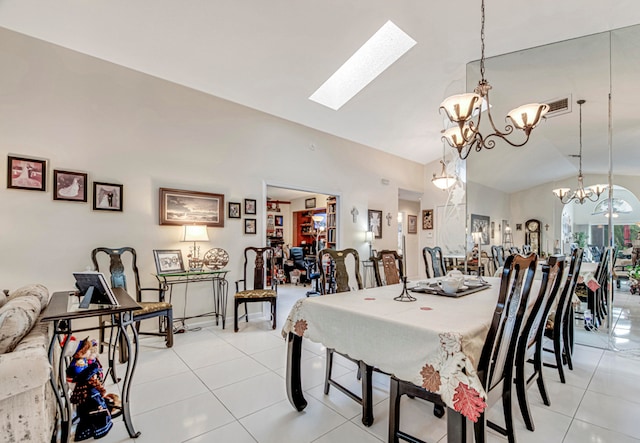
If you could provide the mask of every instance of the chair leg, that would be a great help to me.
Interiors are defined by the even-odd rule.
[[[567,333],[563,333],[563,337],[562,337],[564,357],[566,358],[568,369],[573,370],[572,356],[570,339],[568,329],[566,326],[562,329],[567,329]]]
[[[554,336],[554,352],[555,356],[556,364],[558,370],[561,383],[566,383],[565,378],[563,366],[562,355],[562,341],[561,337]]]
[[[274,298],[271,302],[271,310],[272,320],[273,322],[272,329],[276,330],[276,316],[277,310],[276,299]]]
[[[248,322],[248,308],[246,300],[244,303],[245,311],[245,322],[249,323]]]
[[[513,423],[513,416],[511,404],[511,391],[510,387],[507,387],[505,392],[502,397],[505,420],[505,428],[507,432],[507,438],[509,443],[515,443],[515,433]]]
[[[524,370],[525,362],[516,365],[516,376],[514,381],[519,407],[527,429],[534,432],[535,428],[526,392],[527,389]]]
[[[324,395],[328,395],[330,387],[329,379],[331,379],[333,359],[333,349],[327,348],[326,353],[326,361],[325,376]]]
[[[401,395],[399,392],[399,380],[394,377],[390,377],[390,393],[388,433],[388,443],[398,443],[399,441],[397,434],[399,429],[400,415],[400,403]]]
[[[483,411],[477,421],[474,425],[475,443],[486,443],[486,430],[487,426],[485,413]]]
[[[238,307],[239,303],[237,299],[235,300],[234,301],[234,332],[238,332],[239,328],[238,327]]]
[[[171,309],[167,312],[166,319],[167,323],[166,330],[166,347],[170,349],[173,345],[173,318],[172,311]]]
[[[105,322],[102,317],[101,315],[99,318],[99,353],[103,353],[104,349],[105,331]]]

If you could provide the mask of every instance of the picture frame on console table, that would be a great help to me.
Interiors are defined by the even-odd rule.
[[[58,170],[54,170],[53,185],[54,186],[53,195],[54,200],[83,202],[87,202],[87,174],[75,172]]]
[[[19,189],[39,191],[46,191],[46,173],[47,169],[46,160],[42,160],[22,157],[18,157],[9,155],[7,166],[7,188],[14,189]]]
[[[119,212],[123,212],[123,185],[121,184],[104,183],[100,182],[93,182],[93,210],[114,211]]]
[[[157,274],[178,273],[186,272],[182,256],[182,252],[179,250],[153,250],[154,257],[156,266]]]
[[[160,225],[177,225],[194,224],[205,225],[209,227],[224,227],[224,195],[220,194],[194,191],[164,188],[160,188],[159,192],[160,206],[159,221]]]

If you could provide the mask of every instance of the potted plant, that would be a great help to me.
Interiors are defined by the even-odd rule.
[[[630,291],[632,294],[636,294],[640,293],[640,264],[635,266],[631,266],[627,267],[629,278]]]

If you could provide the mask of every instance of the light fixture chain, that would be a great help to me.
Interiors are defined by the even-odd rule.
[[[485,81],[485,69],[484,65],[485,57],[485,7],[484,0],[482,0],[481,5],[481,51],[480,68],[481,78],[484,83]]]
[[[579,148],[580,152],[579,159],[579,174],[582,175],[582,103],[579,103],[580,107],[579,108]]]

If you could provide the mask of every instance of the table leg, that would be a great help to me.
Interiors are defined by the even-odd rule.
[[[290,403],[299,411],[305,410],[307,402],[304,398],[301,384],[300,363],[302,343],[302,337],[289,332],[287,339],[287,355],[286,382],[287,392]]]
[[[122,390],[122,404],[123,416],[128,433],[131,438],[136,438],[140,436],[140,432],[135,430],[133,424],[129,404],[131,383],[136,367],[138,356],[138,334],[135,325],[132,321],[132,316],[131,312],[121,314],[121,321],[119,326],[120,330],[121,340],[126,346],[128,356]],[[133,334],[133,347],[132,340],[127,333],[126,328],[130,328]]]
[[[458,412],[451,408],[447,408],[447,443],[472,443],[474,439],[474,427],[472,422]]]
[[[368,365],[364,362],[360,360],[359,364],[361,376],[362,390],[362,423],[367,427],[372,425],[374,421],[373,408],[372,376],[373,372],[373,367]]]

